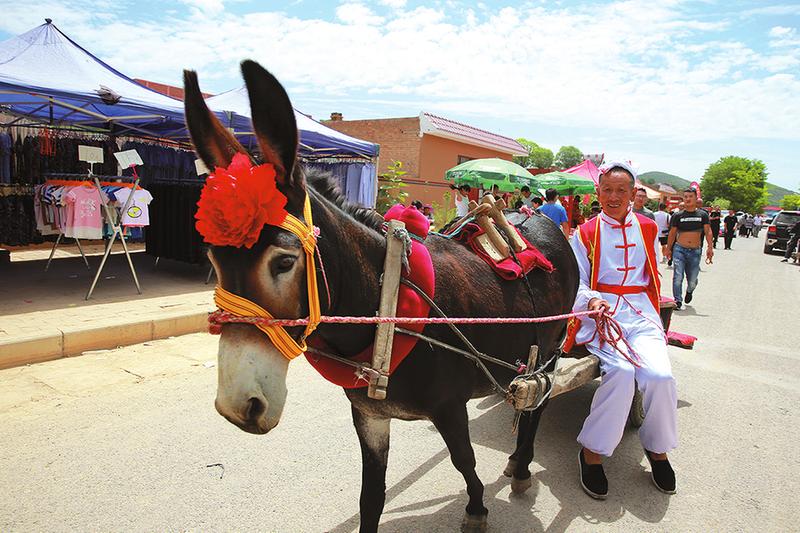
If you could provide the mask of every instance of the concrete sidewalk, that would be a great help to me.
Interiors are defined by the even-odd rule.
[[[61,247],[48,272],[43,271],[50,248],[37,247],[11,251],[11,263],[0,267],[0,369],[80,354],[86,351],[112,348],[206,330],[207,313],[213,309],[213,284],[205,285],[208,266],[192,265],[164,260],[156,267],[154,258],[141,252],[142,246],[132,256],[143,293],[138,294],[120,246],[115,246],[90,301],[83,300],[101,260],[102,246],[83,245],[91,264],[88,271],[74,246]]]

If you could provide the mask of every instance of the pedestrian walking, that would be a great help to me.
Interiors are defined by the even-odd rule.
[[[706,251],[706,260],[710,262],[713,256],[712,236],[707,212],[696,207],[697,194],[696,189],[685,189],[683,194],[685,209],[672,217],[667,249],[668,258],[672,258],[674,270],[673,275],[673,297],[676,303],[676,309],[681,309],[683,302],[690,303],[693,298],[693,293],[697,286],[702,252],[702,241],[705,236],[708,247]],[[682,292],[683,277],[686,276],[687,286],[685,297]]]
[[[761,216],[757,213],[753,218],[753,236],[757,238],[758,238],[759,233],[763,224],[763,220]]]
[[[754,219],[753,215],[745,215],[744,226],[745,224],[745,238],[749,238],[752,235],[754,226]]]
[[[643,187],[637,187],[633,203],[632,212],[643,215],[655,221],[654,213],[644,206],[648,199],[646,189]]]
[[[713,248],[716,248],[720,231],[721,223],[721,215],[720,208],[716,206],[712,206],[711,211],[709,214],[709,220],[712,233],[713,241]]]
[[[797,250],[798,240],[800,240],[800,219],[790,228],[789,232],[791,236],[787,244],[786,250],[783,258],[780,262],[786,262],[790,259],[792,254]]]
[[[725,250],[731,250],[731,244],[738,226],[738,219],[734,212],[731,211],[723,220],[725,226],[724,247]]]
[[[540,212],[555,222],[561,229],[565,237],[569,237],[569,220],[565,209],[562,205],[555,203],[558,198],[558,193],[556,189],[552,188],[546,190],[545,196],[546,201],[540,208]]]
[[[666,203],[659,203],[658,209],[654,214],[654,218],[659,230],[659,242],[661,249],[661,258],[662,262],[666,262],[666,248],[668,241],[670,215],[666,211]]]
[[[676,490],[675,474],[666,454],[677,446],[677,393],[659,313],[659,277],[655,275],[658,226],[648,218],[634,213],[629,206],[634,196],[635,171],[626,163],[613,162],[602,167],[597,190],[603,212],[579,227],[571,239],[571,246],[578,262],[580,278],[574,311],[611,310],[625,332],[627,342],[642,362],[636,367],[601,338],[594,318],[584,317],[570,328],[568,343],[584,344],[589,351],[600,359],[602,381],[596,392],[588,415],[577,439],[581,447],[579,454],[580,479],[583,490],[594,499],[605,499],[608,493],[608,483],[602,463],[603,457],[610,457],[621,440],[636,386],[642,393],[646,418],[638,434],[651,468],[651,479],[660,491],[671,494]]]

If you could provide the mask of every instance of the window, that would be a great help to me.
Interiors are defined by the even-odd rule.
[[[466,156],[460,155],[457,158],[457,165],[459,165],[463,163],[474,159],[474,158]]]

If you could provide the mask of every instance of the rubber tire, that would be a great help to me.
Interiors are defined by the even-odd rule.
[[[766,254],[771,255],[773,252],[773,247],[771,246],[765,245],[763,250],[764,254]]]
[[[643,397],[637,385],[629,414],[629,422],[632,427],[637,428],[641,427],[644,421]]]

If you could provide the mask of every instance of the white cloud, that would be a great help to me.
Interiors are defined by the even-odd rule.
[[[393,9],[400,9],[406,7],[406,0],[379,0],[379,3],[385,6],[389,7]]]
[[[162,21],[136,21],[136,38],[121,46],[117,36],[129,34],[130,24],[115,17],[110,3],[93,15],[73,13],[87,7],[86,0],[44,0],[66,18],[61,30],[129,75],[178,84],[182,68],[197,68],[205,90],[219,91],[239,85],[238,63],[248,57],[259,61],[276,74],[299,99],[298,108],[311,101],[323,113],[325,103],[349,102],[364,115],[385,108],[387,115],[423,109],[472,118],[479,124],[487,117],[521,124],[533,123],[585,130],[597,138],[596,130],[612,126],[620,140],[652,136],[683,143],[710,139],[755,138],[800,140],[800,106],[797,50],[785,44],[767,54],[719,33],[727,22],[696,21],[682,14],[680,3],[658,4],[634,0],[582,7],[520,6],[501,9],[399,8],[380,17],[364,3],[348,2],[337,6],[335,21],[295,17],[279,12],[252,13],[244,17],[227,13],[218,0],[193,0],[189,14],[164,14]],[[40,23],[22,7],[0,22],[2,28],[17,33]],[[771,44],[796,39],[795,29],[777,26],[770,31]],[[340,108],[348,116],[357,111]],[[100,22],[100,13],[112,20]]]
[[[384,19],[376,14],[368,7],[360,3],[344,3],[336,8],[336,15],[338,19],[346,24],[359,25],[374,25],[381,24]]]

